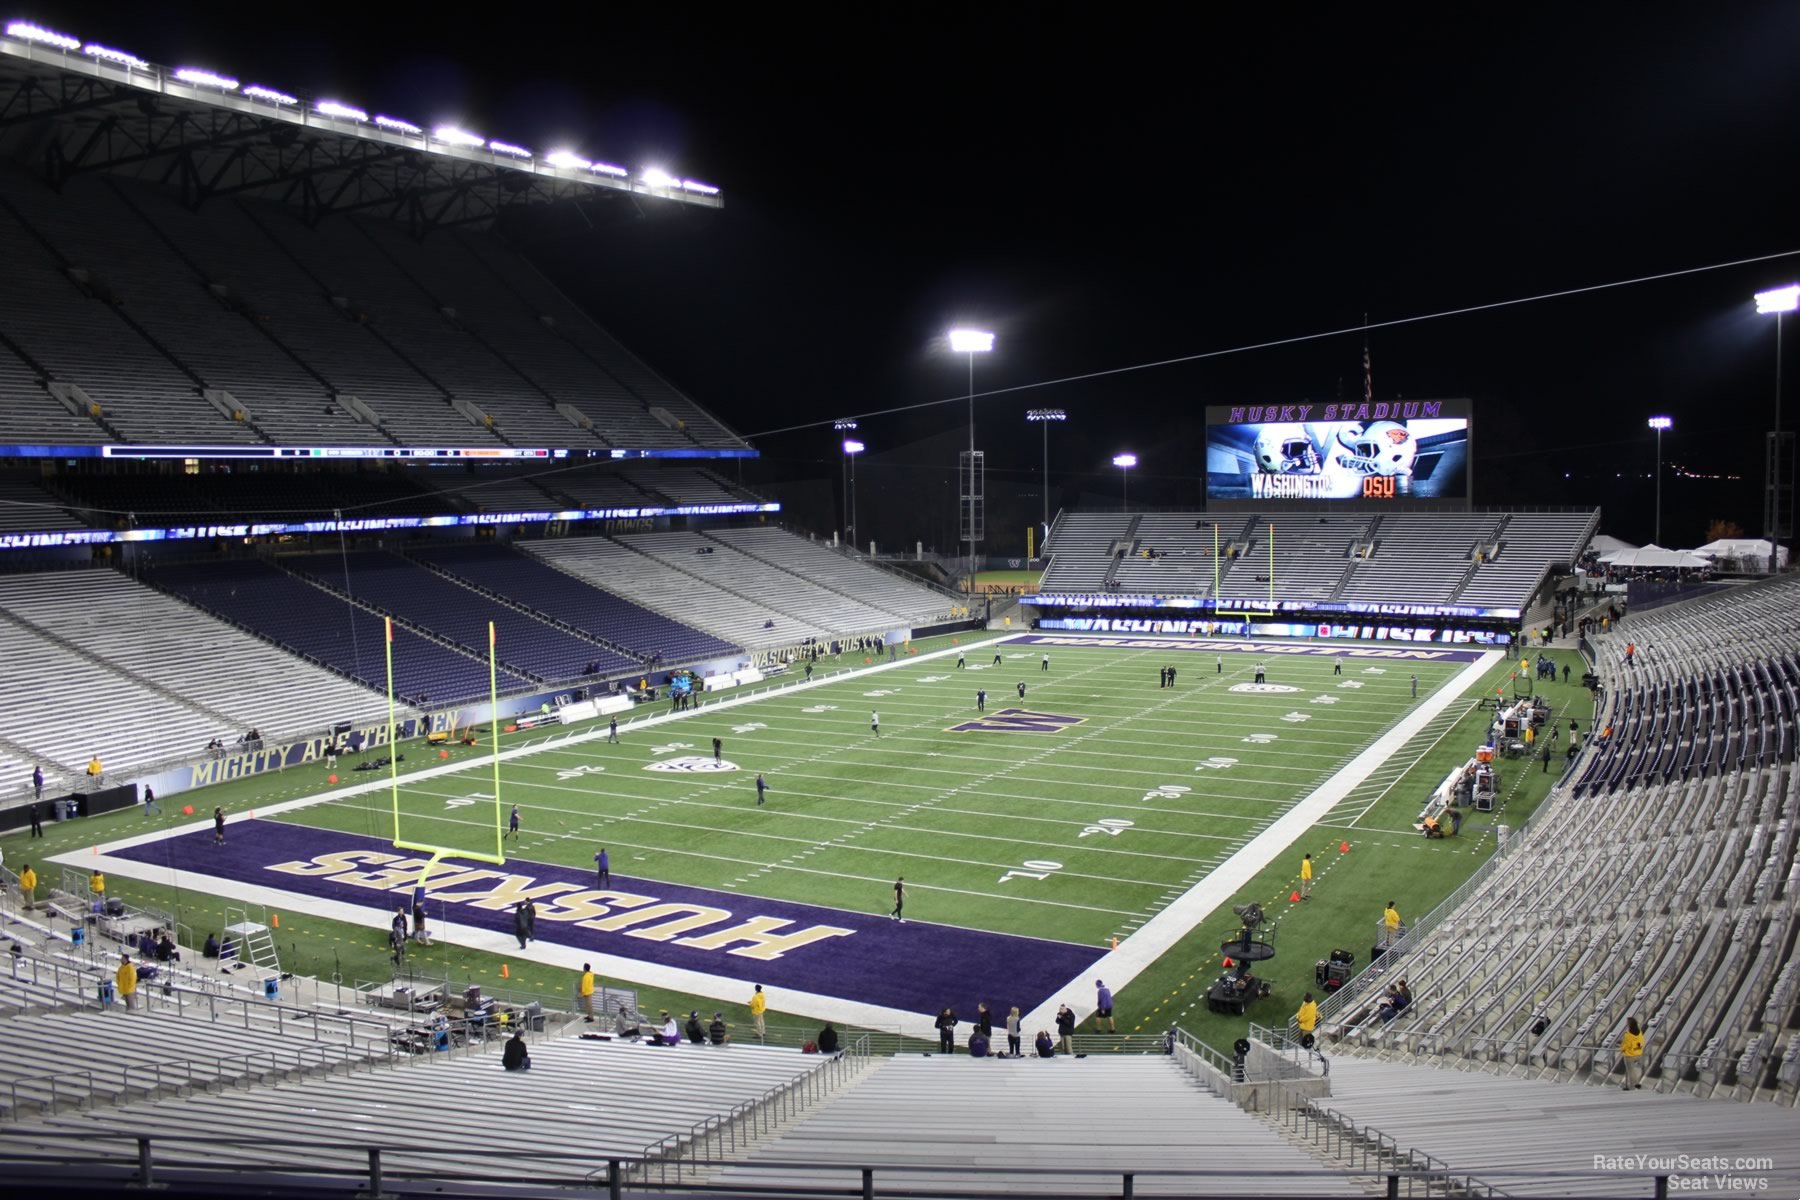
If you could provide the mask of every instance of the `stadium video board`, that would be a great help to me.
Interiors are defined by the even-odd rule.
[[[1402,499],[1466,505],[1470,495],[1470,403],[1466,400],[1398,401],[1214,406],[1207,408],[1206,491],[1208,502],[1383,503]]]

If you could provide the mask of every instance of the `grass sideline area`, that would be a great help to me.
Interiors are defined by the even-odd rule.
[[[1403,681],[1416,669],[1422,698],[1455,671],[1450,666],[1348,662],[1340,679],[1329,657],[1277,659],[1270,679],[1301,690],[1272,696],[1229,691],[1250,678],[1253,655],[1227,654],[1222,675],[1210,655],[1053,646],[1047,673],[1035,647],[1008,646],[1001,667],[972,655],[966,672],[950,657],[867,676],[855,674],[710,713],[707,707],[612,747],[595,742],[504,763],[505,796],[526,814],[521,857],[586,867],[600,833],[620,872],[863,911],[886,905],[893,875],[909,876],[909,916],[1100,945],[1133,929],[1366,746],[1412,706]],[[1260,900],[1281,923],[1278,958],[1264,972],[1277,986],[1249,1019],[1279,1026],[1311,985],[1313,963],[1338,945],[1356,951],[1361,967],[1383,901],[1395,898],[1409,919],[1430,910],[1493,852],[1495,820],[1516,824],[1535,810],[1555,777],[1530,763],[1503,766],[1501,813],[1473,815],[1459,840],[1428,843],[1409,828],[1423,796],[1479,742],[1488,720],[1470,697],[1406,747],[1234,900]],[[1118,995],[1120,1031],[1156,1031],[1177,1022],[1218,1046],[1241,1034],[1246,1020],[1207,1013],[1203,998],[1236,922],[1226,905]],[[185,821],[182,806],[235,812],[332,790],[322,764],[169,797],[162,819],[131,812],[46,828],[46,839],[4,838],[10,865]],[[346,983],[389,977],[381,930],[285,912],[278,937],[284,968]],[[565,971],[440,943],[413,951],[412,967],[426,974],[566,998],[573,982]],[[450,779],[405,782],[406,837],[476,844]],[[1025,681],[1027,708],[1081,718],[1060,733],[950,731],[974,713],[973,691],[987,687],[989,712],[1018,705],[1014,684]],[[133,903],[170,910],[197,933],[223,924],[223,900],[121,879],[109,890]],[[278,818],[360,833],[391,829],[386,793],[292,811]],[[664,745],[708,755],[715,735],[741,770],[713,779],[667,779],[639,769]],[[1582,689],[1544,682],[1536,689],[1585,728],[1592,704]],[[645,1009],[720,1008],[720,1001],[639,987]],[[1314,900],[1288,903],[1302,852],[1316,857]],[[1499,663],[1481,686],[1510,692],[1515,663]],[[1159,689],[1153,678],[1166,657],[1182,668],[1176,689]],[[488,779],[485,751],[458,750],[476,781]],[[769,806],[756,808],[752,784],[759,769],[770,778]],[[436,750],[413,743],[406,766],[440,763]],[[1061,864],[1041,880],[1014,871],[1046,858]],[[864,660],[822,661],[818,678]],[[884,717],[879,741],[866,728],[870,708]],[[816,850],[802,870],[789,863],[801,846]],[[921,653],[968,638],[919,643]],[[1577,670],[1577,655],[1552,652]]]

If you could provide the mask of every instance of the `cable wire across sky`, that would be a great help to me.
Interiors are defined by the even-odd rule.
[[[1800,256],[1800,251],[1787,251],[1681,269],[1461,307],[1268,340],[1180,356],[981,391],[971,393],[974,400],[1262,350],[1511,307]],[[830,425],[838,419],[860,419],[896,414],[971,401],[970,392],[885,409],[839,414],[833,417],[760,431],[745,438],[767,437]]]

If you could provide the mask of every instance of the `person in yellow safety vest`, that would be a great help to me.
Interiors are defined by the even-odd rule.
[[[1310,892],[1312,884],[1313,874],[1312,862],[1310,854],[1305,854],[1303,858],[1300,871],[1300,879],[1301,883],[1300,890],[1302,900],[1310,899]]]
[[[96,755],[92,757],[87,765],[86,772],[87,776],[91,779],[97,781],[101,778],[103,771],[102,763],[99,757]]]
[[[1629,1018],[1620,1043],[1621,1060],[1626,1078],[1621,1090],[1641,1088],[1645,1039],[1637,1018]]]
[[[34,908],[34,893],[39,879],[29,864],[25,864],[19,877],[21,891],[25,909],[30,910]]]
[[[128,1012],[136,1008],[135,998],[138,982],[137,970],[128,955],[121,955],[121,962],[116,973],[116,989]]]
[[[96,900],[103,900],[105,896],[106,885],[103,873],[95,869],[90,876],[89,883],[90,891]]]
[[[1384,910],[1383,918],[1386,935],[1386,944],[1390,945],[1399,938],[1402,926],[1401,916],[1393,900],[1389,900]]]
[[[1295,1015],[1295,1021],[1297,1026],[1304,1038],[1313,1034],[1316,1028],[1318,1019],[1318,1006],[1312,994],[1309,992],[1304,994],[1302,1003]]]
[[[590,964],[584,963],[579,985],[579,995],[586,1022],[593,1023],[595,1019],[593,1013],[593,998],[595,991],[595,976]]]
[[[760,1042],[765,1036],[765,1015],[767,1004],[761,985],[754,985],[754,992],[749,1004],[749,1009],[757,1036]]]

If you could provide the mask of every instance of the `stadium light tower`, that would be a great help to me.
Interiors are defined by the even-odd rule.
[[[1123,453],[1113,457],[1111,461],[1113,465],[1121,469],[1122,483],[1122,511],[1128,511],[1128,473],[1129,469],[1138,465],[1138,457],[1133,453]]]
[[[973,364],[975,354],[992,352],[996,336],[991,332],[960,328],[948,331],[948,342],[952,352],[967,355],[968,364],[969,446],[960,475],[961,533],[968,546],[968,588],[972,593],[974,586],[976,547],[984,534],[984,465],[982,457],[975,447],[975,431],[973,397]]]
[[[1672,427],[1672,418],[1665,416],[1653,416],[1648,419],[1648,427],[1656,432],[1656,481],[1655,504],[1655,535],[1654,540],[1658,546],[1662,544],[1660,521],[1661,510],[1662,466],[1661,441],[1663,432]]]
[[[1769,543],[1769,574],[1778,571],[1778,539],[1791,531],[1786,527],[1791,520],[1792,504],[1786,502],[1792,485],[1783,483],[1784,449],[1781,425],[1782,377],[1782,315],[1800,307],[1800,283],[1756,293],[1755,298],[1758,313],[1776,315],[1775,421],[1767,446],[1765,509],[1765,535]]]
[[[850,464],[846,441],[845,457],[841,464],[842,487],[843,537],[846,545],[854,546],[850,489]],[[839,419],[834,422],[833,429],[841,434],[856,430],[859,426],[855,419]]]
[[[1050,524],[1048,512],[1048,429],[1052,423],[1058,423],[1067,421],[1066,411],[1059,409],[1032,409],[1027,412],[1026,421],[1040,424],[1043,434],[1043,534],[1047,537]]]
[[[843,453],[849,467],[848,484],[848,515],[846,524],[847,536],[853,548],[856,534],[855,471],[855,456],[865,450],[865,444],[857,439],[845,438],[842,444]]]

